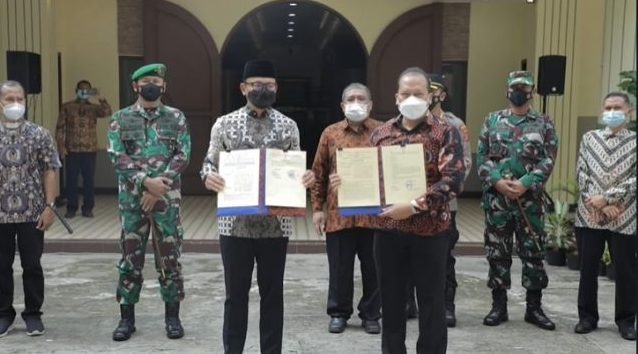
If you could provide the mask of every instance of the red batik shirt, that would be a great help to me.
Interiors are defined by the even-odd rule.
[[[403,117],[399,116],[388,121],[374,131],[371,137],[372,146],[384,146],[408,144],[423,144],[427,183],[427,190],[426,194],[414,197],[420,209],[418,213],[403,220],[396,220],[386,217],[375,217],[375,227],[382,229],[397,231],[425,236],[438,234],[448,229],[450,225],[450,213],[448,202],[461,192],[465,169],[462,140],[459,131],[450,125],[439,123],[429,113],[426,120],[413,129],[408,131],[402,124]],[[381,177],[381,188],[383,193],[383,177]],[[379,170],[382,171],[381,160]]]
[[[337,191],[329,188],[329,175],[336,172],[336,150],[343,148],[370,147],[370,137],[374,129],[383,123],[369,118],[368,118],[363,121],[358,130],[353,129],[345,119],[341,121],[326,127],[321,136],[312,168],[315,175],[316,181],[311,191],[313,212],[322,211],[325,203],[327,205],[325,232],[334,232],[345,229],[357,227],[367,228],[371,226],[371,218],[367,216],[341,217],[339,213]]]

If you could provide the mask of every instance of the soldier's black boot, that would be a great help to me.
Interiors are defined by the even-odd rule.
[[[497,326],[504,322],[508,321],[507,302],[507,296],[506,289],[492,289],[492,295],[493,301],[491,310],[485,317],[482,324],[489,326]]]
[[[179,314],[180,302],[174,303],[165,303],[165,324],[166,334],[169,339],[178,339],[184,337],[184,331],[179,318]]]
[[[526,322],[533,324],[542,329],[549,330],[555,330],[555,325],[544,313],[541,307],[541,300],[542,294],[541,290],[528,290],[526,296],[527,305],[526,309],[526,313],[524,318]]]
[[[456,327],[455,306],[454,302],[455,292],[455,288],[447,288],[446,291],[445,305],[446,309],[445,314],[447,327]]]
[[[136,330],[135,325],[135,320],[134,305],[120,305],[121,316],[121,320],[116,328],[113,332],[112,337],[114,341],[124,341],[129,339]]]

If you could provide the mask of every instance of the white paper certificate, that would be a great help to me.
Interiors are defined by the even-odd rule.
[[[306,208],[306,188],[303,186],[302,177],[306,170],[306,151],[286,151],[271,149],[266,149],[265,178],[265,205],[272,206],[302,208]]]
[[[409,144],[404,146],[386,146],[382,147],[382,155],[384,183],[385,199],[386,204],[408,203],[412,200],[424,194],[427,189],[423,145],[421,144]]]
[[[349,148],[341,149],[336,151],[336,170],[341,180],[341,184],[338,189],[338,205],[340,208],[355,207],[380,206],[380,201],[378,155],[378,149],[375,147],[367,148]]]
[[[248,150],[239,150],[228,152],[220,152],[219,161],[219,174],[224,178],[225,186],[223,190],[219,193],[217,198],[218,208],[258,206],[259,202],[259,181],[260,149],[250,149]]]

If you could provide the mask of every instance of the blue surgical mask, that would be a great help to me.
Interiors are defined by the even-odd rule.
[[[620,126],[626,122],[626,114],[622,111],[610,110],[612,111],[607,111],[603,112],[602,118],[601,120],[604,125],[612,129],[616,128]]]
[[[78,89],[76,92],[77,93],[77,97],[81,100],[87,100],[90,96],[90,95],[87,90]]]

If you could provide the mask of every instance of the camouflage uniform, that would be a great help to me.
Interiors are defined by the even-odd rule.
[[[156,268],[159,274],[160,292],[164,303],[173,303],[181,301],[184,297],[183,277],[178,259],[180,255],[183,230],[180,219],[181,213],[181,182],[180,175],[188,165],[191,149],[191,140],[184,114],[177,109],[163,105],[152,111],[148,111],[136,104],[113,114],[108,134],[109,144],[108,152],[117,172],[119,188],[118,201],[121,215],[122,231],[120,243],[122,254],[118,267],[120,276],[116,294],[117,300],[122,304],[134,304],[138,302],[143,279],[142,272],[149,233],[153,228],[154,238],[153,244]],[[157,203],[150,213],[143,212],[141,208],[141,198],[144,191],[143,180],[147,177],[155,178],[161,176],[166,177],[172,180],[171,188]]]
[[[539,290],[547,287],[548,281],[547,275],[543,267],[544,249],[544,226],[543,217],[544,185],[552,171],[557,151],[558,143],[553,123],[548,117],[530,109],[525,117],[515,116],[510,109],[490,113],[485,120],[479,139],[477,158],[478,171],[482,184],[483,193],[482,206],[485,211],[485,247],[490,267],[488,285],[491,289],[509,289],[511,284],[510,268],[512,263],[513,231],[517,234],[517,253],[523,264],[522,279],[522,286],[529,290]],[[509,199],[495,190],[495,183],[504,178],[518,179],[528,190],[517,201]],[[526,218],[533,229],[528,231]],[[520,214],[522,209],[525,215]]]

